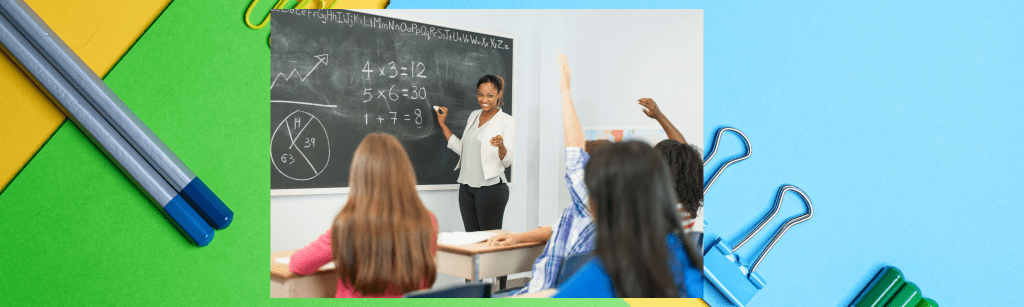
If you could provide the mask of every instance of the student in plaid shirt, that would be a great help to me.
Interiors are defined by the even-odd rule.
[[[587,192],[583,182],[584,167],[589,159],[588,151],[592,152],[595,147],[611,142],[607,141],[586,141],[586,151],[578,147],[566,147],[566,184],[571,193],[573,203],[572,207],[565,209],[559,219],[553,227],[542,227],[525,233],[506,233],[492,237],[489,241],[494,245],[506,245],[521,242],[542,241],[549,241],[543,252],[534,263],[533,276],[529,284],[516,294],[524,294],[554,287],[563,261],[570,256],[590,253],[593,248],[593,239],[595,231],[586,203]]]
[[[584,182],[584,167],[589,159],[588,153],[584,150],[585,146],[594,147],[600,143],[584,142],[583,132],[571,100],[570,87],[570,73],[564,70],[559,87],[563,97],[563,125],[565,132],[566,156],[566,183],[573,201],[572,206],[564,210],[560,218],[553,227],[542,227],[525,233],[510,233],[493,236],[487,243],[494,245],[505,245],[528,241],[548,241],[543,252],[534,263],[532,278],[529,284],[516,294],[522,294],[556,287],[556,280],[564,260],[571,256],[590,253],[594,247],[595,227],[586,203],[587,191]],[[589,151],[593,148],[585,148]]]

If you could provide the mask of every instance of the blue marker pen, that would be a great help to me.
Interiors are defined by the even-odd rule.
[[[113,92],[34,12],[23,0],[0,0],[0,8],[14,27],[21,32],[31,45],[35,47],[84,98],[128,143],[136,151],[168,182],[175,191],[179,194],[212,226],[217,229],[223,229],[233,221],[233,212],[148,128]]]
[[[22,34],[16,30],[6,17],[6,12],[0,10],[0,42],[4,49],[35,82],[86,134],[148,197],[175,226],[191,241],[199,246],[207,246],[212,240],[215,232],[196,212],[115,130],[89,105],[78,91],[71,87],[68,81],[56,71],[52,64],[44,60],[40,53],[30,45]]]

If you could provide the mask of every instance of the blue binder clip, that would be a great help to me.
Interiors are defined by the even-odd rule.
[[[805,192],[796,186],[785,185],[780,188],[772,211],[749,233],[734,247],[730,247],[719,238],[714,241],[704,255],[704,278],[709,282],[732,303],[737,306],[742,307],[761,289],[765,286],[764,280],[755,271],[759,264],[786,231],[792,226],[809,220],[813,214],[813,207]],[[804,200],[807,207],[807,213],[787,221],[773,237],[769,243],[749,268],[743,264],[739,257],[735,252],[746,243],[772,219],[778,213],[786,191],[793,191],[799,194]]]

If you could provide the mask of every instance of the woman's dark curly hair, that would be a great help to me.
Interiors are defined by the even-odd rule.
[[[692,217],[696,216],[697,209],[702,205],[703,199],[703,161],[699,149],[692,145],[683,144],[674,140],[665,140],[658,143],[654,148],[664,160],[668,166],[669,172],[675,187],[675,191],[679,201],[682,205],[684,210]]]

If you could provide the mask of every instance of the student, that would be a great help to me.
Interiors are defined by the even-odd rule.
[[[548,226],[543,226],[530,231],[518,233],[516,232],[503,232],[490,237],[487,242],[489,246],[506,246],[520,243],[535,242],[547,242],[551,237],[552,233],[552,227]],[[585,141],[585,150],[588,156],[593,156],[593,152],[599,147],[607,144],[611,144],[611,141],[602,139],[600,140],[591,140]],[[586,197],[583,194],[581,199]]]
[[[449,110],[444,107],[437,108],[438,123],[448,143],[448,147],[460,156],[460,161],[455,170],[461,169],[457,182],[460,183],[459,194],[459,205],[466,232],[501,229],[506,205],[509,197],[509,193],[505,171],[512,163],[516,129],[514,119],[499,108],[504,105],[503,96],[504,81],[501,77],[493,75],[485,75],[477,81],[477,101],[482,109],[471,112],[461,139],[455,137],[445,123]]]
[[[416,182],[414,171],[403,146],[391,134],[371,133],[365,137],[356,150],[352,162],[349,180],[350,191],[347,202],[335,219],[332,228],[291,257],[289,268],[293,273],[305,275],[315,273],[321,266],[333,260],[337,267],[338,281],[336,297],[400,297],[407,292],[429,288],[436,278],[435,254],[438,229],[435,217],[423,205],[415,188]]]
[[[570,81],[571,74],[568,68],[567,60],[564,55],[559,54],[559,60],[562,65],[562,72],[560,80],[560,89],[562,96],[563,126],[565,135],[566,153],[566,181],[573,203],[570,207],[565,209],[559,219],[553,227],[543,227],[521,234],[504,235],[492,237],[487,243],[494,245],[508,244],[514,240],[534,240],[539,241],[548,240],[543,252],[535,261],[532,272],[532,277],[528,285],[515,294],[520,295],[536,292],[555,287],[559,273],[565,260],[571,256],[590,253],[594,247],[593,242],[595,228],[585,202],[587,191],[583,183],[585,166],[590,155],[583,149],[588,145],[584,140],[583,132],[571,100]],[[596,142],[591,144],[601,144]]]
[[[565,283],[559,287],[556,297],[702,297],[701,255],[696,245],[689,236],[684,235],[674,191],[666,165],[650,146],[642,142],[629,141],[603,146],[585,168],[586,177],[585,181],[597,234],[595,238],[595,258],[585,265]]]
[[[658,121],[670,139],[659,142],[653,149],[663,158],[667,165],[680,206],[680,211],[683,215],[683,223],[685,231],[691,234],[698,245],[702,245],[703,231],[703,161],[700,150],[692,144],[688,144],[683,136],[661,111],[655,101],[649,98],[638,99],[639,104],[646,108],[642,111],[649,117]]]

